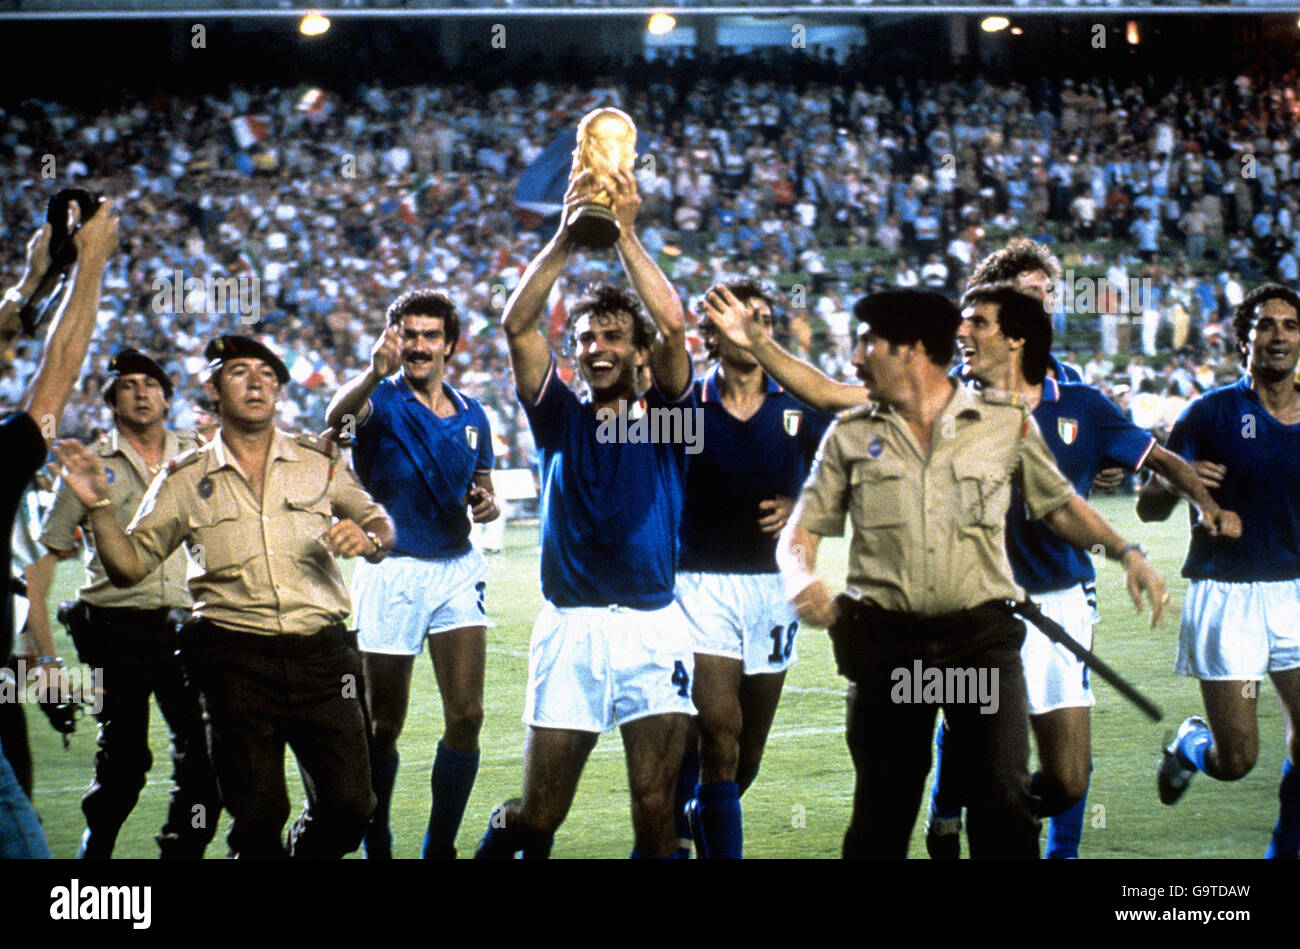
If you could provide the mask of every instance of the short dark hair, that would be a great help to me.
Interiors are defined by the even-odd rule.
[[[1248,362],[1250,332],[1257,318],[1257,307],[1272,299],[1281,299],[1292,307],[1300,317],[1300,294],[1281,284],[1275,283],[1266,283],[1250,291],[1235,308],[1233,319],[1233,327],[1240,361],[1243,366]]]
[[[387,326],[399,326],[404,317],[413,315],[442,319],[445,339],[454,347],[458,341],[460,332],[460,320],[454,303],[444,291],[431,289],[419,289],[404,292],[389,305],[386,315]]]
[[[726,288],[743,304],[748,304],[754,300],[761,300],[771,309],[775,309],[775,294],[773,290],[757,280],[749,278],[740,278],[727,281],[719,281],[708,288],[706,295],[719,288]],[[701,298],[699,307],[700,317],[698,326],[704,341],[707,358],[712,360],[718,357],[718,346],[715,334],[716,329],[708,317]]]
[[[975,266],[966,285],[969,289],[982,284],[990,284],[1014,280],[1023,272],[1043,271],[1053,284],[1061,278],[1062,270],[1059,262],[1047,247],[1027,238],[1019,237],[1012,239],[1006,246],[988,255]]]
[[[591,317],[623,312],[631,316],[633,327],[633,346],[639,349],[648,349],[654,341],[656,333],[639,299],[634,293],[609,284],[602,283],[588,287],[569,312],[565,322],[565,331],[571,347],[575,342],[573,335],[578,320],[584,316]]]
[[[948,298],[937,292],[905,288],[882,291],[862,297],[854,303],[853,313],[858,320],[869,324],[870,332],[893,345],[921,343],[930,361],[937,366],[946,367],[952,359],[955,347],[956,333],[961,321],[960,311]]]
[[[1024,340],[1021,368],[1027,382],[1036,385],[1043,382],[1049,362],[1052,339],[1052,326],[1041,300],[1020,289],[1013,283],[1006,281],[970,287],[963,296],[960,305],[962,310],[981,303],[997,306],[998,328],[1005,337]]]

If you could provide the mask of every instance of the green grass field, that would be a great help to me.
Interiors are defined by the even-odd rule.
[[[1253,858],[1262,856],[1275,818],[1280,764],[1285,752],[1281,714],[1270,683],[1260,689],[1261,761],[1242,781],[1225,785],[1200,776],[1177,807],[1164,807],[1156,800],[1154,778],[1161,743],[1184,716],[1201,710],[1196,684],[1171,672],[1184,582],[1178,575],[1188,536],[1182,509],[1165,524],[1139,525],[1128,498],[1101,498],[1096,506],[1126,537],[1143,540],[1174,593],[1173,613],[1155,632],[1135,616],[1115,564],[1100,563],[1099,592],[1103,620],[1097,631],[1098,652],[1165,710],[1166,722],[1153,725],[1104,683],[1097,683],[1098,703],[1093,716],[1094,770],[1081,853],[1084,858],[1170,857]],[[744,799],[745,847],[748,858],[835,858],[849,817],[853,772],[843,738],[843,681],[836,675],[826,636],[816,629],[800,634],[800,661],[790,672],[760,777]],[[529,632],[540,605],[536,528],[509,528],[506,551],[491,559],[488,610],[498,626],[490,631],[481,768],[457,845],[462,856],[471,855],[493,805],[520,792],[522,771],[523,711]],[[603,736],[586,768],[573,809],[555,841],[555,857],[626,858],[632,843],[621,740],[613,733]],[[78,801],[91,773],[95,728],[84,720],[67,751],[36,709],[27,709],[36,763],[36,801],[55,857],[72,857],[83,826]],[[428,774],[441,725],[441,709],[427,658],[417,668],[393,808],[394,851],[400,856],[418,857],[428,809]],[[146,787],[119,840],[116,856],[152,858],[158,854],[153,838],[164,817],[169,774],[165,728],[156,708],[151,729],[155,764]],[[822,545],[821,573],[836,588],[842,587],[846,544],[834,539]],[[72,597],[82,575],[79,561],[61,564],[52,601]],[[911,853],[924,857],[922,820],[917,821]],[[302,788],[289,755],[290,785],[300,806]],[[224,856],[224,823],[208,855]],[[71,658],[72,644],[63,638],[59,648]]]

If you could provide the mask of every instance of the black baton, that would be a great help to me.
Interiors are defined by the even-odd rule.
[[[1094,653],[1080,645],[1057,623],[1044,615],[1038,605],[1029,600],[1014,603],[1013,610],[1037,628],[1052,641],[1063,646],[1088,667],[1093,670],[1156,723],[1164,717],[1161,710]]]

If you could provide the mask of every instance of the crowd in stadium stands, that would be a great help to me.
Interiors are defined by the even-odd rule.
[[[619,105],[639,123],[642,239],[690,301],[719,276],[749,274],[770,278],[782,287],[781,331],[795,350],[847,378],[851,305],[856,295],[888,285],[923,285],[959,293],[970,265],[1015,233],[1050,242],[1067,272],[1055,325],[1088,376],[1121,401],[1170,394],[1163,421],[1199,389],[1236,377],[1235,359],[1222,356],[1224,318],[1246,289],[1267,277],[1297,284],[1300,204],[1294,75],[1225,77],[1219,82],[1164,86],[1092,80],[1021,84],[922,82],[867,89],[826,56],[802,79],[773,67],[770,79],[695,68],[688,57],[582,88],[547,82],[484,91],[470,86],[362,87],[347,93],[233,88],[220,97],[157,96],[92,115],[66,104],[29,100],[0,114],[0,238],[16,255],[56,189],[76,184],[119,197],[123,248],[108,268],[100,326],[82,389],[69,406],[60,431],[85,437],[111,423],[98,391],[111,353],[128,344],[159,356],[178,383],[174,421],[188,424],[199,387],[203,341],[218,333],[256,332],[291,364],[287,421],[317,431],[337,383],[362,369],[388,303],[405,287],[433,284],[451,292],[468,324],[448,377],[490,408],[501,464],[527,465],[532,445],[513,390],[498,321],[506,296],[552,226],[515,210],[514,187],[520,174],[560,132],[597,103]],[[13,405],[32,370],[35,345],[21,346],[12,369],[0,370],[0,405]],[[564,289],[611,273],[613,256],[594,254]],[[256,289],[256,311],[219,280]]]

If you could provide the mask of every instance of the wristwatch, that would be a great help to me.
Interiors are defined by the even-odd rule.
[[[1119,550],[1115,559],[1118,561],[1122,561],[1126,555],[1130,552],[1136,551],[1145,558],[1148,556],[1147,550],[1141,543],[1125,543]]]
[[[367,530],[364,533],[367,539],[371,542],[375,549],[369,557],[379,557],[381,554],[386,555],[387,551],[374,531]]]

